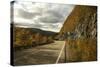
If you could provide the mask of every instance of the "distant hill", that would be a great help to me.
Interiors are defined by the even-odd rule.
[[[42,35],[47,36],[52,36],[58,34],[57,32],[50,31],[46,31],[41,29],[33,28],[27,28],[31,30],[31,32],[36,33],[38,32],[39,33]]]
[[[25,46],[23,47],[27,46],[25,47],[30,46],[35,46],[44,44],[49,43],[55,42],[54,41],[54,37],[57,33],[56,32],[46,31],[40,29],[34,28],[26,28],[18,27],[14,27],[14,33],[13,31],[14,35],[14,47],[21,47]]]

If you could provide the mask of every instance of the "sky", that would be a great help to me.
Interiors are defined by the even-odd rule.
[[[61,28],[62,27],[65,20],[71,12],[73,10],[74,6],[75,5],[62,4],[46,3],[30,2],[15,2],[14,5],[14,15],[13,13],[14,17],[14,22],[17,27],[32,28],[38,28],[44,30],[52,31],[57,32],[59,32]]]

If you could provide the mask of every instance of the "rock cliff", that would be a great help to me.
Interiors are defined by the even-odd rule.
[[[67,62],[84,61],[92,61],[97,60],[97,7],[95,6],[84,6],[79,5],[75,6],[75,7],[71,13],[65,21],[62,28],[61,28],[59,36],[61,36],[59,37],[66,41],[66,46],[67,50],[66,48],[67,56]]]
[[[60,31],[60,35],[63,35],[69,33],[67,32],[74,33],[75,33],[78,39],[79,38],[83,38],[81,37],[86,38],[94,38],[92,39],[96,38],[97,33],[96,35],[97,30],[96,32],[97,24],[97,7],[95,6],[79,6],[79,5],[74,8],[74,9],[65,21],[63,25],[63,26]]]

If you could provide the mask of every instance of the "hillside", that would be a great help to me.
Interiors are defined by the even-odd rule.
[[[18,27],[14,27],[14,46],[13,47],[15,48],[19,47],[17,48],[22,47],[26,47],[30,46],[28,47],[33,46],[42,45],[43,44],[55,42],[53,40],[53,35],[54,37],[57,33],[49,31],[45,31],[40,29],[32,28],[24,28]]]
[[[97,12],[96,14],[97,10],[97,7],[93,6],[79,6],[79,5],[74,8],[74,9],[65,21],[63,25],[63,26],[60,31],[60,35],[63,35],[67,33],[68,32],[72,32],[73,34],[73,32],[81,36],[86,37],[90,37],[95,38],[96,36],[96,28],[97,16]]]
[[[84,61],[93,61],[97,60],[97,7],[95,6],[81,6],[78,5],[76,6],[75,7],[71,13],[65,21],[62,28],[61,28],[59,36],[59,39],[62,39],[66,41],[67,55],[67,61],[69,62]]]

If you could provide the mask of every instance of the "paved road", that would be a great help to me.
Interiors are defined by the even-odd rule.
[[[64,44],[64,41],[56,41],[53,43],[44,45],[31,48],[27,49],[19,50],[21,51],[16,51],[14,57],[14,61],[15,65],[29,65],[33,64],[31,65],[36,64],[52,64],[56,63],[57,58],[61,49]],[[63,52],[60,58],[59,63],[63,63],[64,61],[64,54]]]

